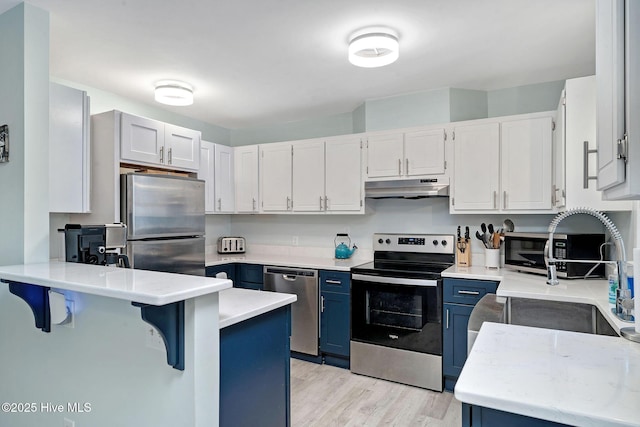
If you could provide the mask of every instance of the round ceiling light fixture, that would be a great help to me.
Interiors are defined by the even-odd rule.
[[[193,88],[187,83],[176,81],[161,81],[156,84],[155,91],[155,100],[160,103],[175,106],[185,106],[193,104]]]
[[[384,66],[395,62],[399,56],[399,44],[397,35],[387,30],[376,29],[369,32],[359,33],[353,36],[350,41],[348,52],[349,61],[354,65],[361,67],[371,68]]]

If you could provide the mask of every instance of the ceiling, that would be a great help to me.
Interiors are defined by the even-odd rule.
[[[231,129],[301,120],[351,111],[366,100],[443,87],[490,90],[593,74],[595,70],[595,0],[283,0],[173,0],[28,0],[33,5],[51,12],[51,55],[50,72],[53,77],[79,83],[114,93],[139,102],[159,106],[153,99],[154,82],[175,78],[194,85],[195,103],[187,107],[161,107],[173,112]],[[350,34],[365,27],[384,25],[398,32],[400,41],[400,59],[384,68],[368,69],[355,67],[347,61],[347,47]],[[0,0],[0,13],[17,4],[18,0]]]

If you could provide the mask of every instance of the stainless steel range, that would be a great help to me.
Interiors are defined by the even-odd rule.
[[[373,234],[374,261],[351,269],[351,372],[439,391],[443,390],[442,361],[442,285],[441,272],[455,263],[454,235],[439,235]]]

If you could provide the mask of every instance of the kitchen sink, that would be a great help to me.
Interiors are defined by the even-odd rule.
[[[506,300],[504,316],[505,323],[527,326],[611,336],[619,336],[605,318],[595,306],[589,304],[511,297]]]

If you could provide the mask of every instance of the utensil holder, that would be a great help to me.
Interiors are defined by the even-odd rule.
[[[493,249],[485,248],[485,267],[492,269],[498,269],[500,266],[500,249]]]
[[[459,244],[456,250],[457,266],[462,267],[471,267],[471,247],[470,243],[465,243],[463,247]]]

